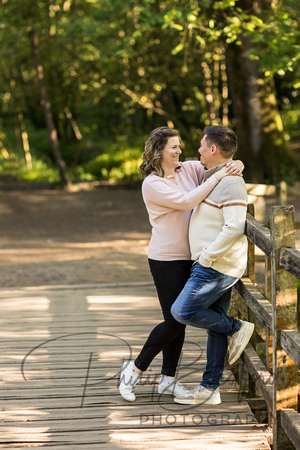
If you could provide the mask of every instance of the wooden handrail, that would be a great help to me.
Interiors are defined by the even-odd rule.
[[[241,296],[245,302],[262,324],[267,328],[270,333],[272,333],[272,306],[269,301],[265,298],[253,284],[249,278],[245,277],[239,280],[235,286],[236,290]]]
[[[266,256],[271,257],[271,249],[270,234],[270,230],[259,222],[254,219],[248,212],[247,214],[247,218],[245,232],[246,236],[258,247],[264,252]]]
[[[298,250],[291,248],[282,248],[280,254],[280,264],[282,268],[296,276],[299,280],[300,278],[300,253]]]
[[[291,441],[294,445],[296,449],[299,449],[300,437],[300,416],[295,410],[289,409],[285,409],[281,410],[281,422],[284,430]]]
[[[253,213],[253,205],[249,205],[247,215],[245,231],[249,244],[248,276],[244,276],[236,284],[234,290],[242,300],[238,308],[247,319],[251,318],[257,325],[262,324],[257,328],[261,337],[266,336],[267,353],[272,355],[267,368],[262,362],[255,349],[255,339],[253,339],[254,347],[249,344],[242,355],[242,359],[247,370],[266,402],[272,417],[273,439],[273,449],[278,450],[284,447],[284,434],[282,429],[293,443],[296,439],[299,445],[300,427],[300,417],[297,411],[298,377],[297,369],[300,365],[300,335],[296,329],[296,310],[297,304],[296,277],[300,280],[300,252],[295,249],[295,232],[294,209],[290,206],[272,207],[270,215],[270,229],[256,220],[249,212]],[[255,266],[254,245],[262,250],[266,258],[266,277],[265,296],[255,287]]]
[[[300,333],[294,330],[281,330],[281,346],[285,351],[293,360],[300,368]]]
[[[243,361],[248,371],[252,378],[256,383],[257,386],[260,390],[268,406],[272,411],[273,407],[273,388],[274,380],[272,376],[263,363],[251,345],[249,343],[243,354]]]

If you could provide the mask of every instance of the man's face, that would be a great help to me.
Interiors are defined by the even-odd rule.
[[[200,155],[200,161],[204,167],[205,166],[208,169],[212,167],[213,167],[212,154],[212,148],[211,144],[209,147],[208,144],[206,142],[206,135],[204,135],[200,143],[200,147],[199,147],[198,151]]]

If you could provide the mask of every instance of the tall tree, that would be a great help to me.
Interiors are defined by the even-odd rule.
[[[249,178],[254,182],[272,181],[277,182],[281,179],[288,167],[297,167],[297,161],[295,156],[284,138],[284,133],[276,99],[276,92],[273,77],[265,78],[262,68],[259,63],[259,59],[251,56],[257,55],[256,48],[266,47],[267,43],[262,41],[257,43],[251,38],[251,34],[245,30],[240,32],[235,41],[227,45],[226,53],[227,67],[237,131],[239,139],[239,157],[244,161]],[[237,1],[237,6],[243,9],[244,19],[251,19],[250,14],[259,19],[268,18],[272,15],[272,1],[265,1],[251,2],[247,0]],[[263,22],[257,20],[257,24],[263,26]]]
[[[58,168],[60,174],[61,182],[64,188],[71,189],[71,183],[69,179],[65,163],[62,157],[59,144],[56,127],[54,123],[52,109],[50,101],[49,102],[47,91],[44,80],[44,73],[43,66],[41,61],[39,41],[38,34],[32,28],[29,33],[29,37],[32,45],[33,52],[35,65],[35,69],[40,91],[41,103],[44,110],[48,133],[51,146],[55,162]]]
[[[198,58],[204,75],[201,85],[204,89],[207,108],[205,124],[223,123],[221,118],[224,113],[223,100],[219,100],[216,92],[222,95],[227,92],[227,77],[219,78],[214,69],[217,58],[226,56],[226,71],[228,76],[229,92],[233,105],[230,126],[235,127],[239,138],[239,157],[245,162],[246,168],[245,172],[248,179],[254,182],[277,182],[285,176],[289,168],[296,174],[299,169],[297,159],[285,139],[277,103],[275,86],[273,77],[275,73],[296,69],[299,58],[299,51],[297,45],[297,35],[299,41],[299,4],[294,0],[285,2],[269,0],[259,0],[255,2],[248,0],[227,0],[215,2],[208,0],[200,4],[191,0],[189,3],[191,8],[190,12],[186,17],[186,26],[182,21],[182,17],[174,12],[168,22],[171,27],[175,17],[178,31],[184,37],[184,32],[179,30],[182,25],[194,31],[190,33],[196,38],[189,41],[190,52],[195,55],[195,47],[199,48]],[[176,46],[179,51],[184,52],[184,45]]]
[[[40,46],[38,37],[38,33],[33,26],[32,26],[37,18],[36,26],[41,29],[47,29],[49,13],[49,3],[40,2],[38,6],[38,11],[34,9],[32,3],[26,0],[23,4],[21,10],[17,5],[6,2],[2,5],[1,16],[2,28],[8,31],[10,38],[14,34],[14,39],[10,39],[13,43],[14,53],[9,48],[9,54],[13,53],[12,61],[8,60],[8,64],[12,64],[12,68],[25,66],[26,60],[26,78],[29,78],[28,74],[32,74],[34,67],[39,88],[41,105],[43,105],[45,114],[45,121],[47,125],[49,140],[53,154],[53,158],[58,168],[61,180],[63,186],[69,188],[71,184],[67,172],[65,164],[60,151],[58,138],[52,112],[51,104],[48,97],[46,85],[44,79],[44,70],[40,54]],[[29,45],[30,41],[32,48],[31,68],[30,66]],[[20,39],[16,40],[18,34]],[[26,36],[28,42],[26,47]],[[28,150],[27,152],[27,162],[28,160]]]

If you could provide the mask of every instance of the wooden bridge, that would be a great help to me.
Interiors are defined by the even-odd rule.
[[[159,396],[156,389],[162,359],[156,358],[141,385],[136,388],[137,398],[136,403],[127,403],[118,393],[118,380],[121,361],[136,355],[152,327],[160,320],[161,316],[154,287],[144,284],[78,286],[73,288],[45,288],[2,291],[0,296],[1,394],[1,419],[0,448],[50,447],[54,449],[163,449],[269,449],[267,425],[257,422],[231,371],[225,371],[221,387],[222,404],[217,406],[192,406],[175,404],[171,396]],[[206,333],[189,327],[179,371],[179,379],[188,386],[198,385],[205,363]]]
[[[156,389],[162,360],[157,357],[136,389],[137,402],[128,404],[118,393],[118,380],[121,361],[135,357],[152,327],[161,319],[154,287],[146,283],[43,287],[0,290],[0,361],[1,373],[0,448],[39,448],[50,447],[54,449],[164,449],[267,449],[300,448],[299,417],[297,410],[299,347],[299,335],[296,330],[296,281],[294,275],[299,278],[299,252],[292,250],[294,239],[292,208],[286,207],[272,210],[270,230],[248,216],[246,233],[250,241],[248,274],[238,283],[232,306],[240,309],[238,314],[256,322],[256,336],[243,354],[243,360],[234,366],[233,372],[226,367],[221,386],[222,404],[215,406],[175,404],[171,396],[159,396]],[[188,326],[178,379],[189,387],[198,384],[205,366],[206,332]],[[263,296],[255,286],[254,243],[266,253],[267,288]],[[265,402],[269,413],[269,423],[262,423],[250,408],[255,403]],[[259,358],[262,339],[267,343],[266,364]],[[240,368],[246,368],[252,376],[245,391],[245,378]],[[240,386],[236,381],[236,376],[240,376]]]

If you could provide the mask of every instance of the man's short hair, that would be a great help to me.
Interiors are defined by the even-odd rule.
[[[227,127],[221,126],[211,126],[206,128],[203,132],[205,136],[206,143],[209,145],[214,145],[218,146],[220,152],[223,157],[228,158],[233,157],[233,156],[237,149],[238,143],[237,137],[235,132],[231,129]]]

